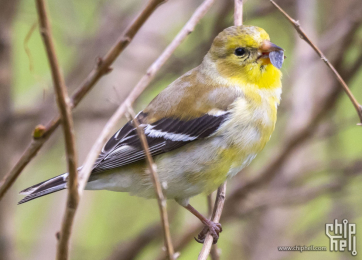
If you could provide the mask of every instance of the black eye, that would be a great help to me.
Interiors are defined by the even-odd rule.
[[[241,56],[245,55],[246,51],[244,48],[239,48],[235,49],[235,55],[237,56]]]

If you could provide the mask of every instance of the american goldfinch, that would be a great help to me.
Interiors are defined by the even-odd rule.
[[[220,223],[214,223],[203,216],[189,204],[189,198],[201,193],[209,194],[215,190],[227,179],[232,177],[250,163],[263,148],[270,138],[275,126],[281,93],[281,67],[284,58],[283,49],[270,42],[268,34],[262,29],[255,26],[232,26],[221,32],[214,40],[210,49],[199,66],[186,73],[172,83],[165,89],[142,111],[136,116],[143,129],[156,165],[160,181],[163,185],[163,192],[168,199],[174,199],[201,220],[212,235],[215,243],[222,229]],[[122,192],[128,192],[133,195],[149,198],[155,198],[155,192],[148,171],[143,150],[138,136],[132,122],[128,122],[109,139],[95,163],[86,190],[108,190]],[[66,188],[68,172],[23,190],[21,194],[27,195],[19,204]],[[199,234],[199,242],[203,240],[205,234]]]

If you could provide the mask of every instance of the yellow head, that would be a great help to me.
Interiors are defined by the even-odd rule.
[[[259,88],[269,88],[273,85],[272,81],[275,79],[280,81],[281,73],[279,69],[281,67],[284,58],[283,49],[270,42],[269,35],[261,28],[254,26],[247,26],[233,26],[226,29],[219,34],[214,40],[208,55],[215,64],[220,75],[229,79],[244,83],[248,83],[257,84]]]

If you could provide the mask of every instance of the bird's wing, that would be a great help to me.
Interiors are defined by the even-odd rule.
[[[142,112],[136,115],[140,122],[140,126],[144,128],[144,132],[148,143],[150,152],[152,156],[157,155],[171,151],[191,142],[208,137],[216,131],[229,115],[227,111],[216,114],[205,114],[199,117],[185,121],[174,118],[163,118],[153,123],[145,123],[141,121],[148,115]],[[103,149],[93,168],[93,173],[100,172],[112,169],[145,159],[145,154],[141,144],[136,130],[133,126],[132,122],[128,122],[127,124],[113,135],[106,144]]]

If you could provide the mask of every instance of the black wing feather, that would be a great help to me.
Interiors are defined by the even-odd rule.
[[[227,118],[230,113],[227,113],[217,116],[206,114],[198,118],[186,121],[173,118],[164,118],[150,125],[143,124],[141,119],[141,126],[152,128],[146,135],[151,155],[154,156],[177,149],[193,141],[205,138],[213,134]],[[136,130],[133,126],[132,122],[128,122],[125,126],[114,134],[103,148],[102,152],[97,160],[93,169],[93,173],[100,172],[124,166],[145,159],[145,155]],[[141,112],[137,118],[143,118],[147,115]],[[185,139],[181,140],[183,136]],[[154,134],[155,132],[160,134]],[[178,138],[172,138],[176,136]]]

